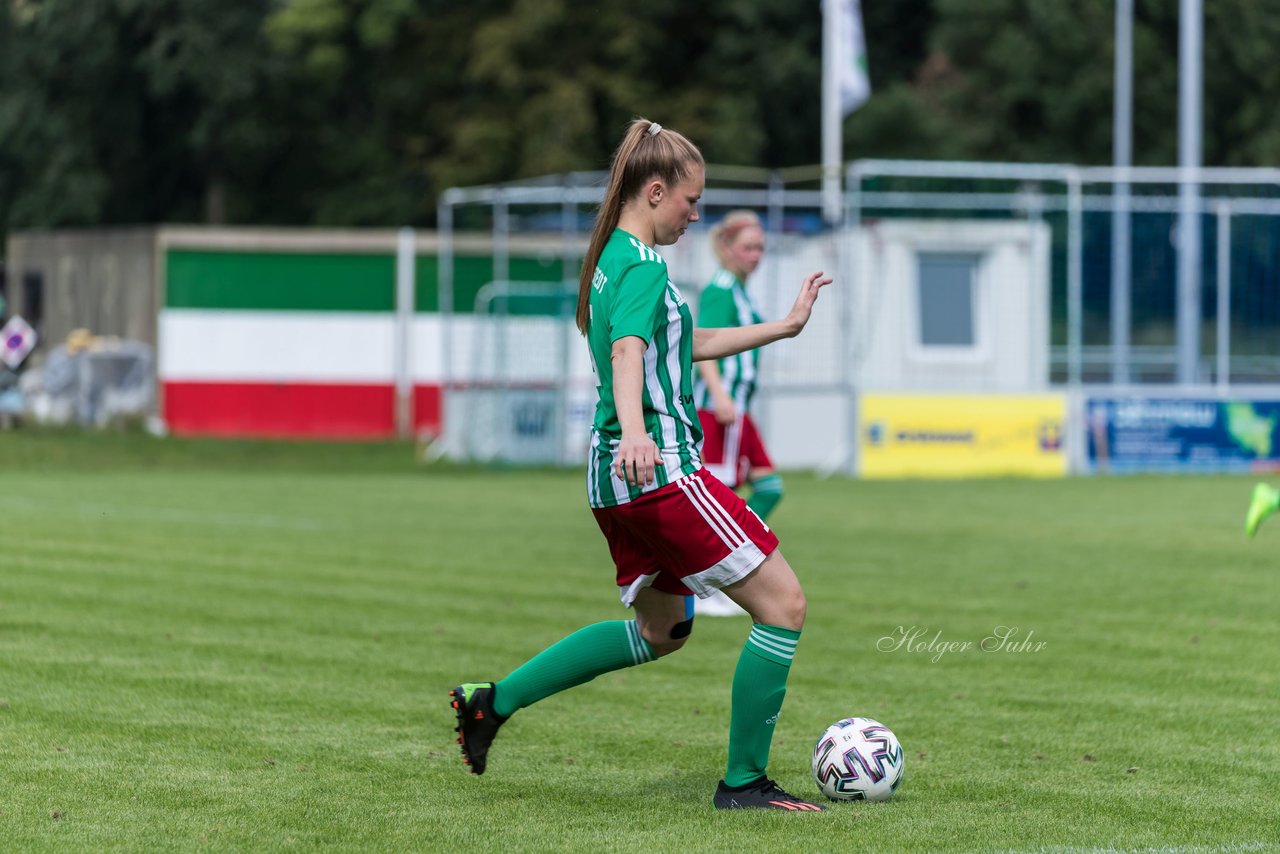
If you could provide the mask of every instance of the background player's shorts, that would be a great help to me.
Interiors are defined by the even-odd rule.
[[[722,425],[716,420],[714,411],[699,409],[698,413],[704,436],[702,455],[704,465],[729,487],[736,487],[742,483],[751,469],[774,468],[750,414],[743,414],[731,425]]]
[[[640,589],[649,586],[670,594],[708,596],[715,590],[741,580],[760,565],[777,546],[779,540],[739,496],[703,468],[628,503],[592,511],[608,543],[617,570],[617,582],[623,603],[630,607]]]

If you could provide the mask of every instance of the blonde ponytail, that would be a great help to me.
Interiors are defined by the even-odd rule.
[[[605,196],[599,209],[580,274],[576,324],[583,335],[587,334],[590,319],[589,306],[590,291],[596,268],[608,239],[618,225],[624,203],[636,196],[650,180],[656,178],[671,186],[677,185],[703,164],[702,155],[694,145],[683,135],[643,118],[636,118],[631,123],[613,156]]]

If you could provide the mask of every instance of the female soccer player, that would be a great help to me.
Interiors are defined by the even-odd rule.
[[[698,451],[701,434],[693,396],[693,361],[722,358],[798,334],[806,324],[820,288],[832,281],[815,272],[806,278],[791,312],[780,321],[735,328],[694,329],[687,305],[668,277],[666,263],[653,247],[674,244],[697,217],[705,177],[702,155],[684,136],[645,119],[635,119],[614,154],[608,185],[581,271],[577,323],[587,340],[600,388],[587,467],[587,500],[611,550],[621,602],[634,609],[636,619],[599,622],[582,628],[534,656],[498,682],[463,683],[451,692],[463,757],[476,775],[485,772],[488,750],[500,726],[516,711],[607,672],[648,662],[682,648],[693,628],[689,592],[702,596],[722,588],[754,619],[733,679],[727,770],[712,799],[716,809],[751,808],[808,811],[823,809],[782,791],[765,773],[771,742],[806,610],[805,594],[773,535],[741,498],[703,468]]]
[[[704,438],[702,455],[705,466],[729,487],[734,488],[745,482],[751,489],[747,504],[765,522],[783,496],[782,478],[777,474],[749,411],[756,388],[760,351],[752,350],[718,360],[699,361],[695,395]],[[708,328],[746,326],[764,321],[745,286],[748,277],[757,269],[765,250],[764,229],[754,211],[731,211],[711,231],[711,243],[721,265],[703,292],[699,301],[698,326]],[[714,616],[742,614],[743,610],[719,591],[695,602],[695,614]]]

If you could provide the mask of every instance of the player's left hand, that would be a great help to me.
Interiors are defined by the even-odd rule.
[[[715,397],[713,404],[714,412],[718,424],[727,426],[736,422],[738,416],[735,403],[726,393]]]
[[[812,273],[805,278],[796,300],[786,318],[786,322],[791,329],[791,336],[798,335],[810,319],[812,309],[821,288],[832,283],[833,279],[825,276],[822,271]]]

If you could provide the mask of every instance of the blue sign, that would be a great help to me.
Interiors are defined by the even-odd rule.
[[[1203,398],[1090,397],[1086,402],[1085,423],[1090,468],[1098,473],[1177,472],[1246,472],[1280,469],[1280,400],[1226,400]]]

